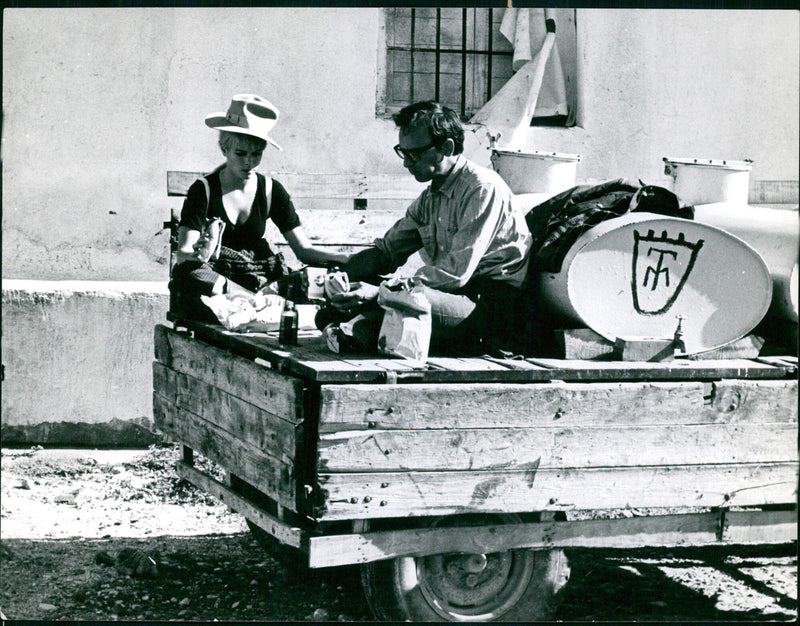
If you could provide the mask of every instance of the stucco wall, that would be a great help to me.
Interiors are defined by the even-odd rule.
[[[794,11],[578,10],[580,89],[583,133],[564,134],[539,132],[543,149],[564,149],[586,155],[578,175],[588,178],[606,178],[612,176],[641,177],[654,184],[665,184],[662,156],[741,160],[748,157],[754,161],[751,180],[798,180],[798,81],[800,13]]]
[[[268,151],[261,169],[282,172],[363,172],[403,176],[401,164],[390,150],[396,139],[392,122],[375,115],[381,61],[381,9],[303,8],[149,9],[13,9],[4,11],[3,134],[3,276],[13,278],[127,280],[163,280],[167,234],[157,232],[176,201],[166,198],[165,172],[169,169],[207,170],[220,162],[214,134],[202,124],[205,114],[225,108],[232,93],[250,91],[267,96],[283,113],[274,134],[286,151]],[[583,154],[578,180],[628,176],[665,183],[661,156],[755,160],[751,180],[798,179],[798,13],[793,11],[581,10],[577,11],[581,129],[530,129],[530,148]],[[479,160],[488,161],[482,133],[470,134],[467,149]]]

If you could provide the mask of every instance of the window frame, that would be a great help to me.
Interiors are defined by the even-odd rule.
[[[467,108],[468,91],[467,76],[469,72],[466,61],[486,56],[487,61],[486,82],[483,89],[483,95],[489,94],[493,96],[501,87],[491,90],[492,70],[492,57],[505,57],[511,60],[514,51],[492,50],[493,40],[492,20],[497,9],[489,7],[457,7],[462,13],[461,26],[462,40],[460,49],[441,48],[441,11],[450,7],[422,7],[436,10],[437,22],[435,47],[409,46],[392,46],[388,40],[389,21],[392,17],[389,12],[401,7],[388,7],[380,11],[377,97],[376,102],[376,114],[380,117],[389,118],[407,104],[397,105],[389,105],[389,85],[390,77],[389,56],[393,50],[411,52],[411,59],[415,53],[436,54],[436,69],[433,73],[435,83],[434,92],[440,95],[437,99],[441,100],[440,87],[441,78],[440,71],[440,59],[443,54],[461,56],[461,106],[457,111],[465,123],[487,100],[472,109]],[[486,49],[474,48],[467,48],[466,43],[469,18],[468,11],[473,11],[472,21],[473,25],[478,11],[486,11],[485,24],[489,26],[486,33]],[[409,6],[412,17],[417,9]],[[414,101],[424,98],[418,97]]]
[[[530,127],[549,128],[582,128],[582,108],[580,104],[580,90],[578,85],[579,65],[580,32],[578,26],[578,10],[568,9],[571,13],[570,19],[565,20],[572,32],[566,36],[572,40],[566,42],[563,38],[568,31],[560,29],[557,35],[563,64],[566,54],[573,57],[569,66],[563,65],[568,85],[567,89],[568,105],[573,112],[567,116],[555,116],[551,118],[532,118]],[[377,66],[376,105],[376,116],[380,118],[391,119],[392,115],[406,105],[389,105],[389,91],[390,76],[389,57],[391,53],[388,37],[390,14],[391,9],[403,7],[385,7],[379,10],[379,28]],[[503,85],[491,90],[491,72],[487,72],[487,90],[483,93],[489,93],[489,99],[495,95]],[[491,60],[491,56],[512,56],[514,51],[483,51]],[[479,109],[481,105],[465,115],[463,108],[459,112],[464,122],[468,122],[469,118]],[[464,10],[476,10],[494,11],[493,7],[458,7]],[[493,29],[489,28],[487,47],[491,46]],[[464,102],[466,89],[462,89],[462,103]],[[466,22],[462,21],[462,29],[466,27]],[[466,66],[462,62],[462,73]],[[495,8],[505,10],[504,6]],[[570,118],[569,125],[566,118]],[[491,24],[487,17],[487,23]]]

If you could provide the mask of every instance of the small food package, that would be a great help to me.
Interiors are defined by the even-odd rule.
[[[237,296],[231,297],[225,294],[210,296],[200,296],[201,301],[210,308],[219,321],[227,330],[244,333],[251,332],[259,332],[263,333],[279,329],[281,315],[284,308],[284,298],[276,294],[262,292],[255,293],[252,297]]]
[[[379,288],[378,303],[385,310],[379,334],[378,345],[379,351],[388,355],[401,357],[422,364],[427,360],[431,336],[432,319],[430,303],[424,293],[421,284],[415,284],[412,279],[402,279],[394,278],[381,283]]]
[[[349,292],[350,290],[350,281],[347,273],[342,271],[334,271],[325,275],[324,280],[324,293],[326,298],[330,300],[332,296]]]

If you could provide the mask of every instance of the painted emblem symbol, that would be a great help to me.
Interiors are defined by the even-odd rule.
[[[657,315],[668,311],[677,299],[691,272],[698,253],[703,244],[702,238],[694,243],[686,241],[683,233],[679,233],[676,239],[668,237],[667,231],[663,231],[660,237],[656,237],[653,230],[649,230],[644,236],[634,229],[632,289],[633,303],[636,312],[645,315]]]

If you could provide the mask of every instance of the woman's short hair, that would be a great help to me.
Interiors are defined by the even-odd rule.
[[[219,145],[223,153],[238,146],[254,150],[265,150],[267,142],[261,138],[241,133],[237,133],[226,131],[220,131],[219,136]]]
[[[463,152],[464,144],[464,131],[460,118],[455,111],[435,101],[422,101],[407,106],[392,116],[398,128],[404,131],[409,128],[420,125],[428,130],[433,140],[434,146],[439,147],[448,139],[452,139],[455,145],[454,154],[459,154]]]

